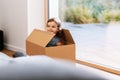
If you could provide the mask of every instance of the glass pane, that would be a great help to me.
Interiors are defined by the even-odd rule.
[[[120,22],[119,24],[120,18],[120,0],[58,0],[58,16],[62,21],[63,22],[62,25],[63,28],[69,29],[75,41],[76,45],[76,58],[79,60],[83,60],[97,64],[98,64],[115,69],[116,69],[120,70],[120,59],[119,61],[120,55],[120,36],[119,38],[120,30]]]

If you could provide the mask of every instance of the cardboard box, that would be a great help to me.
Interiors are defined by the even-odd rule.
[[[69,31],[70,30],[62,29],[63,30],[63,34],[67,42],[67,44],[65,45],[58,46],[46,47],[46,46],[49,42],[54,36],[54,34],[51,34],[45,31],[40,30],[36,29],[34,29],[30,35],[28,37],[26,41],[26,51],[28,55],[45,55],[55,58],[60,58],[74,61],[75,59],[75,44],[73,39]]]

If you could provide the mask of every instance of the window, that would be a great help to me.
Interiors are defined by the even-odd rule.
[[[120,17],[120,0],[49,0],[49,18],[52,17],[59,17],[62,21],[63,22],[62,24],[63,28],[66,28],[70,30],[74,39],[76,43],[76,57],[77,61],[83,61],[91,63],[96,65],[96,64],[101,66],[101,68],[105,67],[107,71],[112,72],[118,74],[120,74],[120,60],[119,62],[120,54],[120,36],[119,38],[120,30],[120,23],[119,25]]]

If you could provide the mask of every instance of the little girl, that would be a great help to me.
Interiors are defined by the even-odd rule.
[[[55,35],[52,39],[47,45],[47,47],[54,46],[59,46],[65,44],[64,41],[66,40],[64,39],[62,34],[63,34],[61,29],[60,31],[61,24],[59,19],[55,18],[52,18],[47,21],[46,30],[48,32],[55,34]],[[14,58],[18,57],[27,56],[27,55],[21,52],[15,52],[13,55]]]
[[[46,31],[51,33],[55,34],[55,35],[52,40],[48,43],[47,47],[52,46],[59,46],[64,44],[64,42],[62,34],[62,30],[60,30],[61,26],[60,20],[56,18],[51,18],[47,21],[46,30]]]

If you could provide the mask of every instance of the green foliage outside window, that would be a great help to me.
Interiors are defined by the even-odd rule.
[[[119,1],[111,0],[108,1],[110,2],[107,2],[108,0],[99,0],[101,1],[97,0],[66,0],[66,3],[67,5],[64,11],[64,20],[67,22],[71,22],[77,24],[93,23],[101,23],[99,22],[105,23],[109,23],[111,21],[120,21],[120,3]]]

